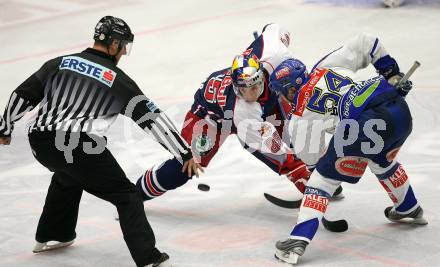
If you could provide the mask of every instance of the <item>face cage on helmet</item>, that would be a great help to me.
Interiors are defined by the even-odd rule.
[[[264,82],[263,77],[264,77],[263,73],[260,68],[260,70],[256,73],[255,73],[253,77],[250,77],[245,80],[241,80],[237,82],[233,82],[233,89],[236,95],[240,97],[242,97],[242,95],[240,91],[241,88],[244,89],[250,88],[256,85],[260,86],[259,95],[263,94],[264,88]]]

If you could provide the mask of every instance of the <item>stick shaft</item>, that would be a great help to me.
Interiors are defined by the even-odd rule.
[[[254,38],[257,39],[258,37],[258,31],[254,31],[253,34]]]
[[[421,64],[417,61],[415,61],[412,66],[408,71],[402,78],[398,83],[397,85],[398,85],[407,81],[409,78]]]

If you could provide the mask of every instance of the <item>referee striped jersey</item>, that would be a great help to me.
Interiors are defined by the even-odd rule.
[[[102,52],[89,48],[80,53],[58,57],[47,62],[35,73],[26,80],[12,93],[2,119],[0,115],[0,136],[10,136],[13,130],[14,123],[35,107],[39,108],[29,128],[29,132],[37,131],[42,132],[50,131],[85,132],[99,135],[103,135],[116,118],[118,114],[122,114],[132,119],[143,129],[153,135],[158,142],[178,158],[188,159],[192,157],[190,149],[170,119],[149,99],[144,95],[135,82],[116,66],[111,57]]]

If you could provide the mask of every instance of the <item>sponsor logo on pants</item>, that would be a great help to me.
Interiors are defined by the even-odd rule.
[[[396,171],[389,179],[395,189],[403,185],[408,179],[408,177],[405,171],[402,166],[401,164],[398,169]]]
[[[368,160],[364,158],[351,156],[352,157],[345,157],[338,159],[335,163],[335,167],[337,171],[341,174],[346,176],[357,177],[362,177],[362,176],[365,171],[368,164]]]
[[[323,213],[326,211],[328,203],[328,198],[316,195],[305,195],[305,199],[303,203],[303,207],[307,207],[313,209],[314,209]]]

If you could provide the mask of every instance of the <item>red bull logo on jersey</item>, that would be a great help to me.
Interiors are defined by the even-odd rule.
[[[112,87],[114,81],[116,77],[117,73],[108,68],[101,65],[76,56],[67,56],[62,59],[59,69],[62,70],[70,70],[89,77],[94,79],[104,84],[109,87]]]
[[[274,153],[278,153],[282,146],[282,141],[279,136],[277,132],[275,132],[272,134],[272,138],[266,139],[264,142],[265,146],[270,149],[270,152],[276,154]]]
[[[268,138],[272,133],[272,127],[266,123],[264,123],[258,131],[260,133],[261,137],[266,138]]]

